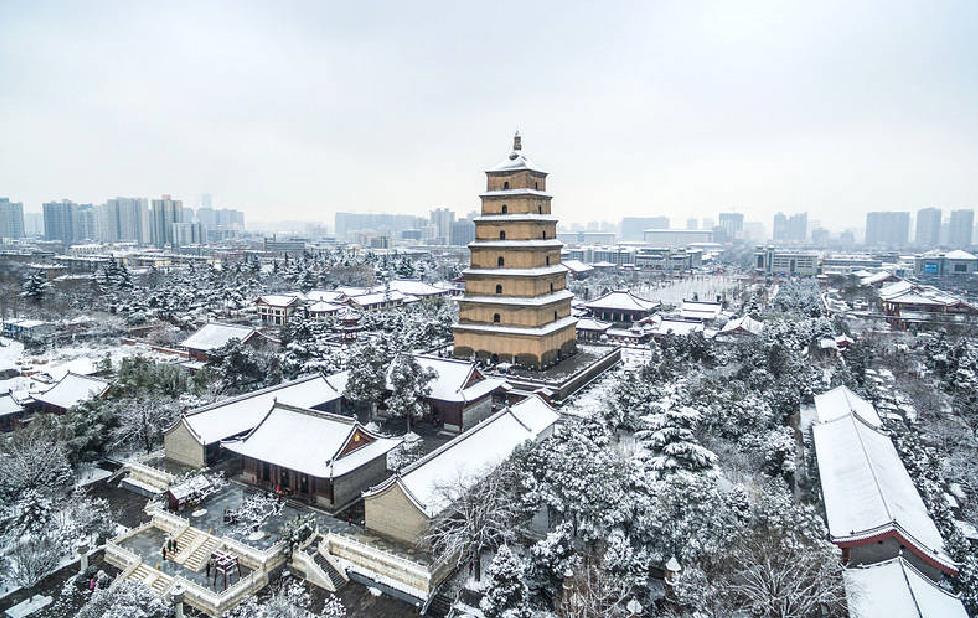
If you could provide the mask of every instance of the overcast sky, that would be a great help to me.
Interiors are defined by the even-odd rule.
[[[665,213],[680,227],[687,217],[715,217],[718,211],[736,210],[769,226],[772,213],[804,211],[830,228],[862,227],[867,210],[978,207],[978,1],[694,2],[309,2],[50,2],[10,0],[0,3],[0,192],[34,211],[50,198],[99,203],[109,197],[172,194],[195,207],[200,193],[210,192],[217,205],[243,209],[250,220],[304,219],[332,224],[334,211],[425,213],[437,205],[464,213],[477,208],[484,168],[507,156],[513,129],[521,129],[527,153],[549,172],[555,211],[567,223]]]

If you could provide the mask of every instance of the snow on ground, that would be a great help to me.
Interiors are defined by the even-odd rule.
[[[25,356],[21,368],[24,372],[42,372],[48,374],[58,381],[69,372],[84,375],[96,374],[99,362],[107,356],[111,358],[114,366],[118,366],[122,359],[140,356],[160,361],[173,361],[181,358],[176,355],[158,352],[143,344],[129,345],[92,344],[62,347],[35,355],[31,354]]]
[[[24,347],[20,342],[5,338],[0,338],[0,372],[17,369],[16,361],[22,356]]]
[[[668,305],[678,305],[684,300],[692,300],[694,296],[703,302],[715,302],[717,296],[721,296],[739,287],[741,281],[740,277],[729,275],[697,275],[687,278],[667,281],[650,285],[641,285],[631,291],[641,297],[650,300],[656,300]]]

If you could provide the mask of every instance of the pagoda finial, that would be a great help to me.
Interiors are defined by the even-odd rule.
[[[515,133],[514,138],[513,151],[521,151],[522,147],[521,146],[521,139],[520,132],[517,130]]]

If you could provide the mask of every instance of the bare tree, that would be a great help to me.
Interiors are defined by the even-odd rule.
[[[26,588],[34,586],[49,573],[55,570],[58,566],[65,553],[65,548],[59,540],[50,535],[28,535],[16,543],[10,553],[10,559],[9,571],[14,581]]]
[[[575,566],[571,571],[571,576],[565,581],[560,601],[556,604],[555,613],[560,618],[617,618],[632,615],[627,606],[631,593],[623,581],[607,573],[599,562],[592,558],[587,558]]]
[[[517,531],[515,526],[519,516],[518,509],[507,488],[505,471],[500,468],[480,478],[476,476],[461,476],[452,482],[437,487],[437,502],[446,505],[444,509],[432,522],[421,543],[432,550],[436,563],[454,563],[459,567],[467,561],[473,561],[475,579],[480,581],[482,573],[482,556],[485,551],[499,546],[513,539]]]

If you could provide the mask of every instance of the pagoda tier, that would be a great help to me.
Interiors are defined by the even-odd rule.
[[[476,233],[474,242],[470,243],[470,267],[464,272],[465,294],[459,300],[459,321],[454,326],[456,356],[465,357],[473,356],[543,368],[574,352],[576,344],[576,319],[571,316],[572,293],[566,287],[566,269],[561,263],[561,243],[556,237],[557,218],[551,215],[551,197],[546,191],[547,173],[535,167],[522,152],[518,133],[509,159],[487,171],[487,190],[479,196],[482,202],[481,215],[475,219]]]

